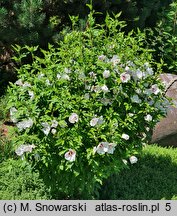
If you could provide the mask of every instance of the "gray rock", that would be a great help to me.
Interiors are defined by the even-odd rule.
[[[177,108],[172,106],[169,106],[169,108],[167,112],[167,116],[159,121],[161,122],[157,123],[153,131],[151,143],[156,143],[162,146],[173,146],[177,147]],[[165,93],[167,96],[172,98],[173,100],[174,105],[177,105],[177,75],[169,74],[161,74],[160,77],[165,84],[166,85],[166,89]]]

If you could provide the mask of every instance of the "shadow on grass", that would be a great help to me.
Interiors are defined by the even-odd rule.
[[[100,199],[113,200],[159,200],[164,199],[166,200],[177,199],[177,149],[169,149],[171,150],[160,148],[162,147],[154,147],[149,147],[148,146],[149,150],[144,152],[139,160],[137,164],[131,165],[130,168],[122,171],[117,175],[112,175],[109,179],[105,181],[103,186],[100,192]]]

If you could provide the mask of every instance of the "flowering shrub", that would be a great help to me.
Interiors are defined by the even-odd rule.
[[[19,80],[9,88],[9,105],[11,119],[16,125],[17,135],[15,139],[14,149],[19,157],[26,158],[38,168],[46,181],[57,194],[55,198],[67,197],[72,198],[91,198],[102,180],[111,174],[118,171],[128,163],[132,164],[137,162],[136,154],[141,151],[143,143],[149,139],[153,127],[161,116],[165,115],[167,102],[163,94],[163,86],[158,79],[159,65],[155,74],[151,66],[151,53],[142,47],[144,36],[140,31],[136,35],[132,32],[126,36],[121,30],[126,23],[118,21],[118,14],[112,19],[108,14],[104,25],[96,25],[94,21],[94,14],[92,11],[88,17],[88,27],[82,32],[76,29],[76,18],[71,17],[73,24],[73,30],[69,33],[63,33],[63,39],[56,48],[50,45],[48,51],[41,50],[43,57],[38,57],[35,53],[38,47],[15,47],[20,55],[15,57],[17,61],[24,57],[26,53],[30,53],[33,60],[32,64],[23,65],[18,70]]]

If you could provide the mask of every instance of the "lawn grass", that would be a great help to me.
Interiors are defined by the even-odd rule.
[[[100,192],[100,199],[113,200],[159,200],[163,199],[168,200],[177,199],[177,149],[173,148],[168,148],[160,147],[156,145],[149,145],[143,150],[142,154],[139,158],[138,163],[130,166],[130,168],[122,171],[119,174],[111,176],[108,180],[105,181],[102,188]]]

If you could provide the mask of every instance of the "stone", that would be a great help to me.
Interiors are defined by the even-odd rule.
[[[171,98],[175,106],[169,106],[169,108],[167,112],[167,116],[160,120],[160,122],[156,124],[155,128],[153,129],[152,140],[151,138],[151,143],[156,143],[162,146],[172,146],[177,147],[177,75],[169,74],[161,74],[160,77],[163,83],[164,82],[166,86],[165,96],[166,95]]]

